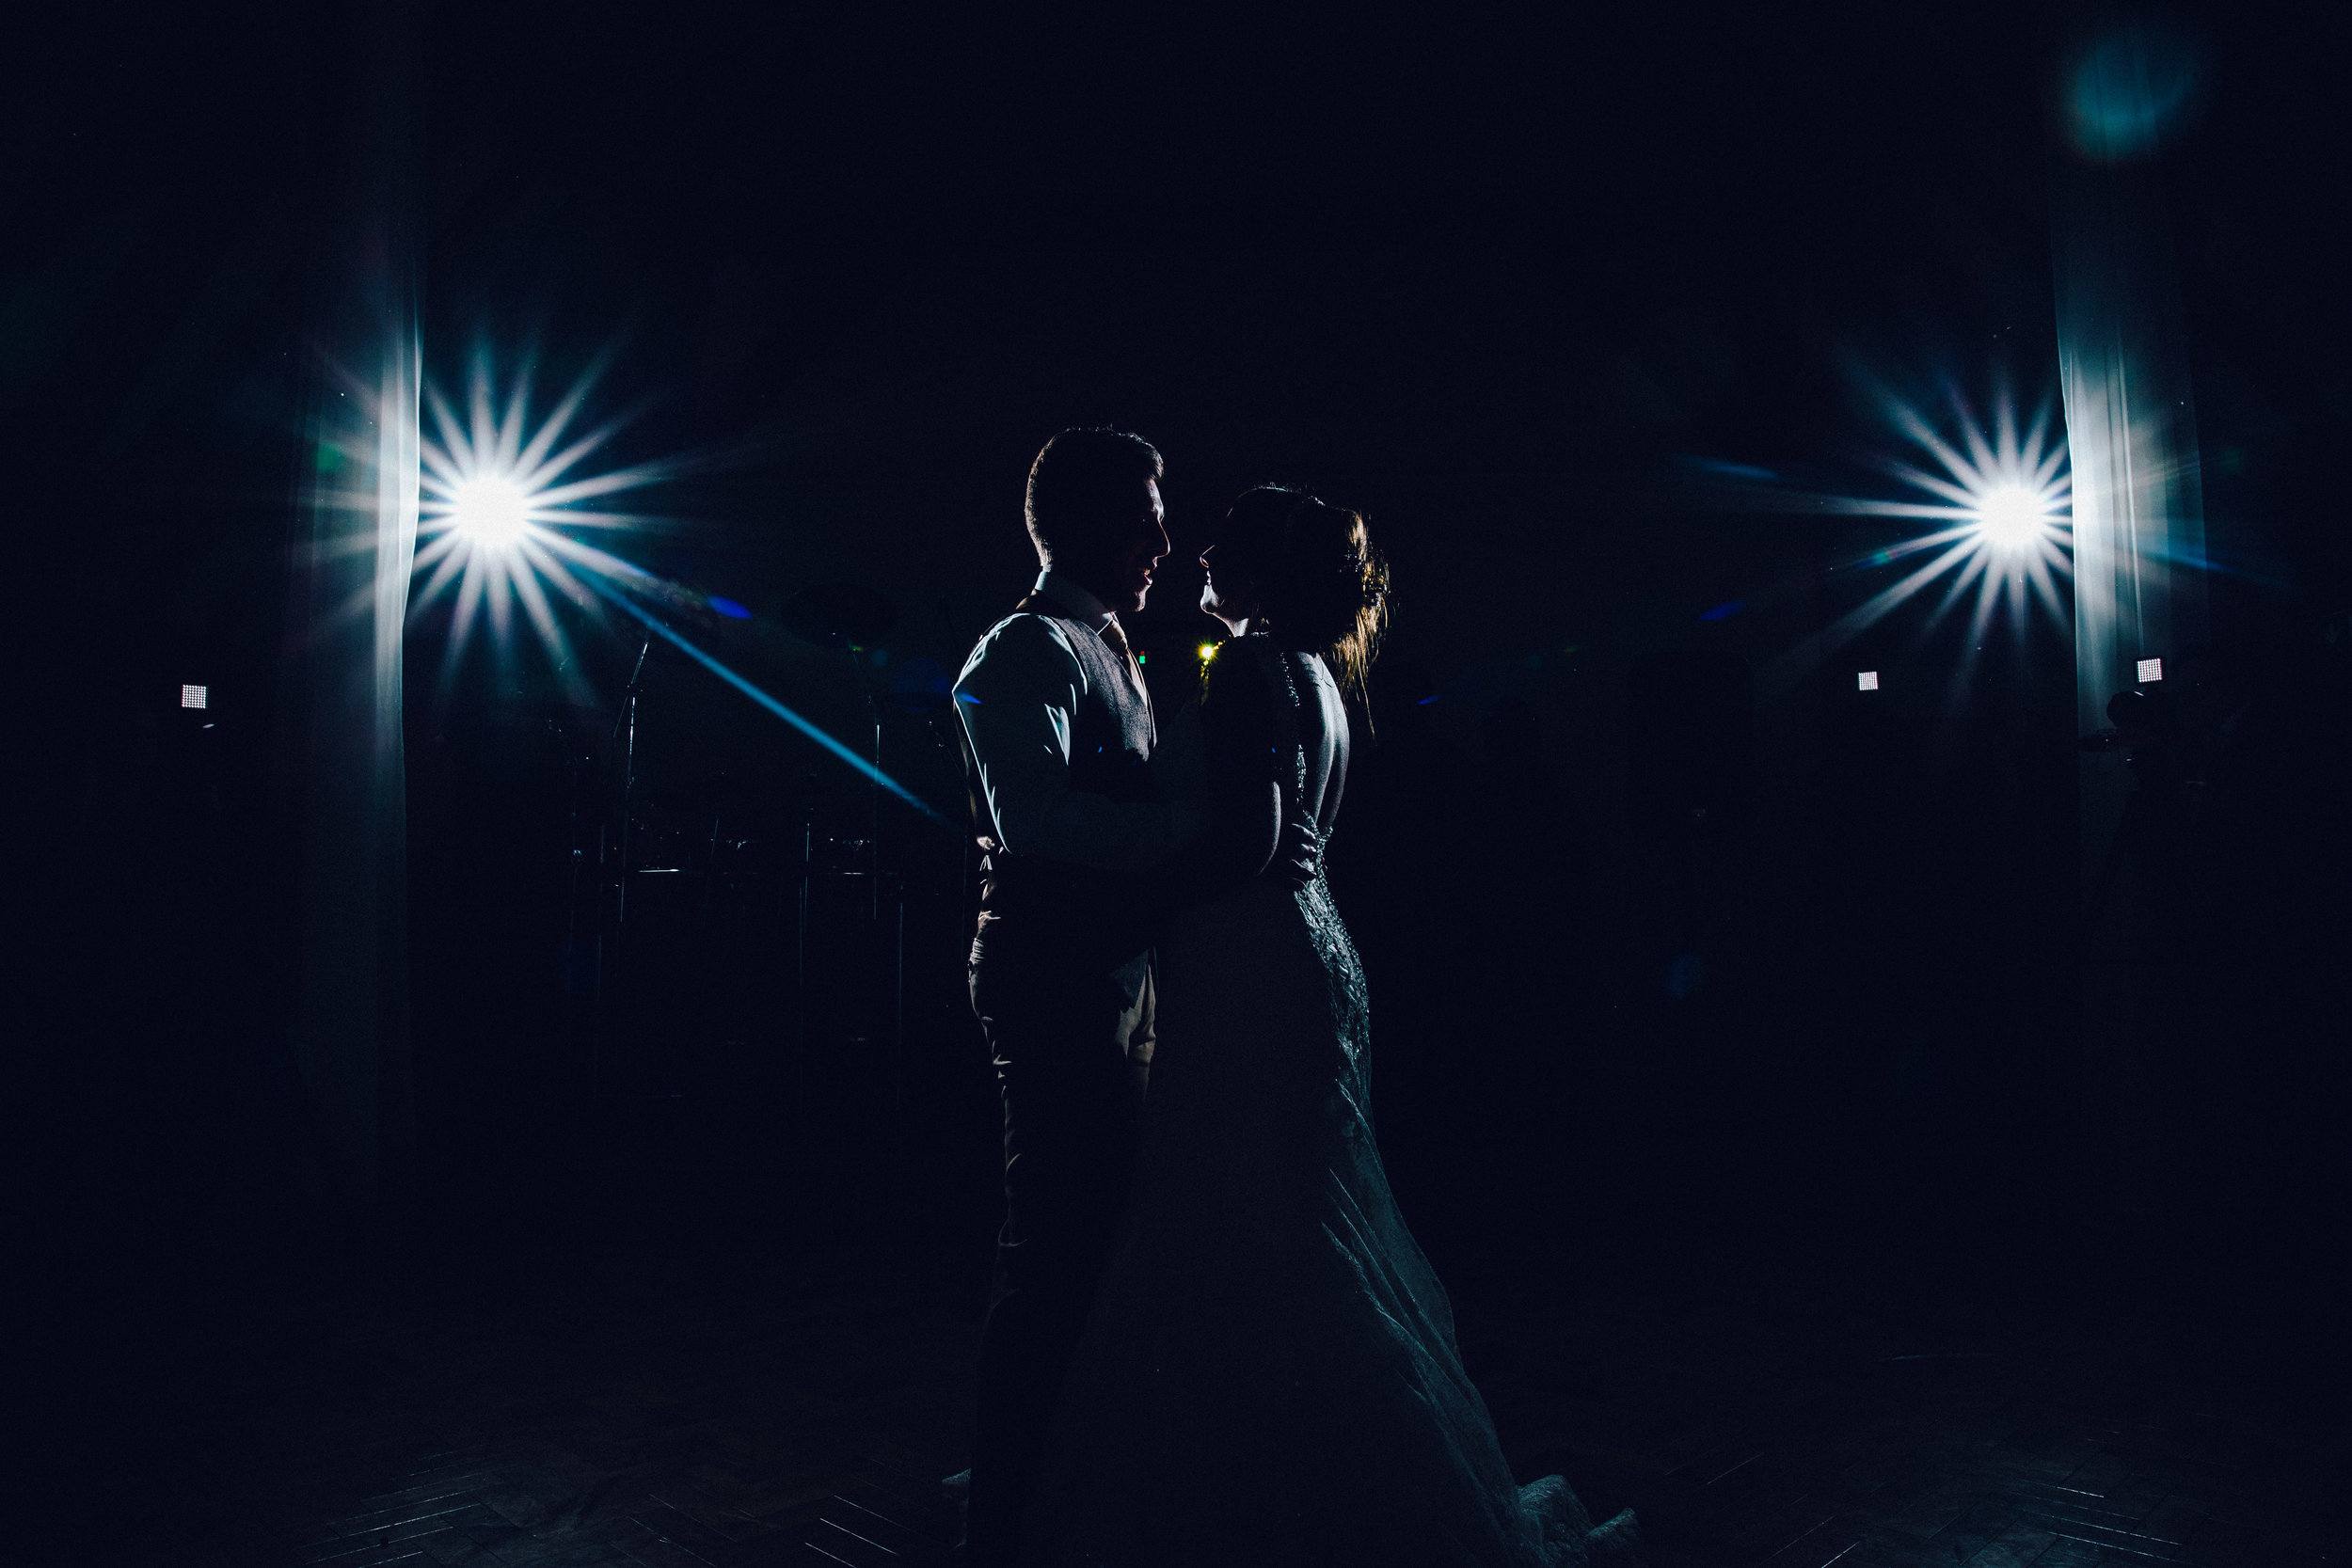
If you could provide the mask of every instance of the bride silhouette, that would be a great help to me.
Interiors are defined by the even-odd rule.
[[[1209,552],[1202,604],[1235,634],[1208,661],[1201,701],[1177,717],[1152,758],[1161,784],[1197,799],[1209,824],[1195,871],[1218,890],[1174,913],[1158,946],[1160,1015],[1137,1189],[1072,1368],[1025,1515],[1020,1560],[1036,1568],[1206,1568],[1207,1564],[1431,1568],[1637,1563],[1641,1557],[1630,1513],[1596,1528],[1561,1477],[1515,1484],[1484,1402],[1460,1364],[1448,1298],[1395,1207],[1377,1150],[1367,1091],[1368,993],[1356,953],[1322,877],[1299,892],[1256,878],[1293,822],[1331,832],[1346,775],[1349,735],[1343,690],[1359,689],[1386,616],[1386,573],[1359,515],[1291,490],[1264,486],[1241,495]]]

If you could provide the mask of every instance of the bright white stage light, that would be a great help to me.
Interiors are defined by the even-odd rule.
[[[444,656],[444,681],[455,673],[476,616],[486,617],[498,657],[506,658],[511,610],[519,606],[565,682],[570,701],[586,707],[599,701],[580,674],[557,609],[565,601],[584,609],[601,601],[678,649],[857,771],[928,817],[943,821],[938,813],[868,759],[675,631],[656,610],[668,607],[707,607],[733,619],[749,618],[742,605],[685,589],[579,539],[580,530],[628,528],[652,520],[640,514],[581,507],[579,503],[657,483],[685,466],[675,457],[582,476],[576,472],[618,427],[611,423],[565,440],[592,386],[584,376],[534,430],[528,416],[529,374],[519,377],[502,410],[495,405],[486,356],[473,367],[468,419],[428,382],[421,391],[433,426],[421,438],[416,573],[424,579],[410,596],[412,623],[448,594],[455,597]]]
[[[1922,637],[1974,592],[1967,643],[1979,649],[1996,609],[2006,601],[2013,627],[2023,631],[2029,597],[2060,623],[2069,618],[2059,580],[2071,574],[2071,491],[2065,441],[2052,438],[2050,406],[2045,404],[2022,429],[2007,396],[1995,400],[1990,429],[1980,425],[1957,393],[1944,431],[1901,398],[1884,393],[1890,420],[1931,461],[1890,459],[1880,465],[1912,493],[1902,499],[1816,494],[1804,499],[1804,509],[1916,520],[1924,530],[1903,541],[1864,551],[1838,567],[1904,565],[1898,578],[1772,662],[1760,675],[1766,691],[1786,692],[1835,650],[1943,578],[1943,592],[1916,626]]]
[[[1979,526],[1989,542],[2004,548],[2020,549],[2034,544],[2044,533],[2049,506],[2042,494],[2020,484],[2001,484],[1985,493],[1978,503]]]
[[[628,528],[644,519],[634,513],[582,507],[582,503],[656,483],[678,467],[674,459],[584,474],[580,472],[618,426],[609,423],[581,435],[574,426],[592,386],[585,375],[534,427],[528,406],[531,377],[526,370],[501,405],[494,394],[486,356],[472,368],[466,405],[453,405],[430,381],[421,388],[428,422],[421,438],[416,571],[421,580],[410,598],[410,618],[418,621],[445,595],[454,595],[446,657],[453,671],[478,617],[485,617],[501,658],[506,653],[511,611],[519,607],[560,668],[569,668],[568,646],[549,594],[587,605],[594,595],[564,562],[613,561],[580,545],[573,535],[583,530]]]
[[[459,482],[453,488],[449,511],[455,531],[476,546],[498,548],[511,547],[521,541],[527,530],[531,501],[523,487],[510,479],[496,475],[481,475]]]
[[[1863,671],[1857,673],[1857,689],[1867,691],[1880,689],[1879,674],[1878,671]]]

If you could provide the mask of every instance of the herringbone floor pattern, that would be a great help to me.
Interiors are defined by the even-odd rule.
[[[172,1395],[173,1449],[187,1455],[183,1561],[369,1568],[393,1563],[521,1568],[919,1564],[945,1560],[957,1523],[938,1481],[961,1465],[982,1254],[976,1246],[670,1248],[614,1243],[547,1262],[421,1264],[331,1283],[290,1277],[220,1291],[203,1305],[203,1364]],[[1564,1470],[1598,1511],[1634,1506],[1664,1568],[2073,1568],[2090,1563],[2262,1568],[2331,1561],[2328,1512],[2346,1451],[2342,1414],[2249,1391],[2224,1365],[2176,1344],[2179,1316],[2069,1297],[2045,1273],[1997,1285],[1988,1266],[1777,1265],[1704,1253],[1573,1275],[1565,1261],[1477,1262],[1467,1253],[1451,1266],[1468,1355],[1523,1476]]]

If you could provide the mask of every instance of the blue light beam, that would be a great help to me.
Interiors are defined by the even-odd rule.
[[[568,535],[568,528],[624,529],[654,520],[639,513],[585,510],[578,503],[655,484],[682,468],[687,459],[672,458],[596,473],[572,472],[605,445],[621,422],[609,421],[560,446],[578,420],[601,365],[591,365],[534,431],[528,411],[532,369],[523,365],[501,408],[494,397],[487,356],[473,363],[464,414],[431,386],[421,389],[440,439],[421,442],[421,536],[411,571],[425,580],[410,596],[408,619],[414,622],[452,589],[455,594],[442,679],[452,679],[477,615],[486,619],[493,641],[503,657],[516,605],[582,701],[586,694],[548,591],[584,608],[610,601],[877,785],[935,822],[946,818],[854,751],[691,642],[628,595],[632,593],[660,603],[692,603],[734,619],[752,618],[740,603],[696,594]]]
[[[589,575],[584,579],[591,588],[625,610],[654,633],[678,648],[743,694],[850,767],[852,770],[931,820],[946,825],[946,817],[882,771],[876,765],[691,641],[616,590]]]

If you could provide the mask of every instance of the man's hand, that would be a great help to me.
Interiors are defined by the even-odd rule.
[[[1274,855],[1262,875],[1293,893],[1304,889],[1314,881],[1319,873],[1322,850],[1322,838],[1311,820],[1299,819],[1285,824]]]

